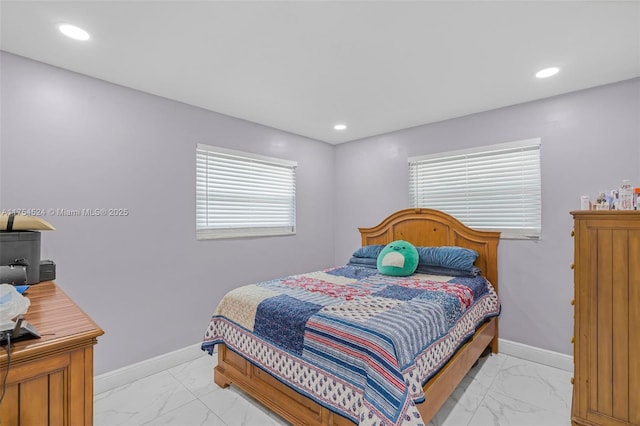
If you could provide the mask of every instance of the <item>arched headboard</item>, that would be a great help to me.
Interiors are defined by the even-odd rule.
[[[478,252],[479,256],[474,264],[482,270],[483,275],[489,280],[497,291],[498,287],[497,248],[500,236],[500,232],[473,230],[452,216],[437,210],[422,208],[404,209],[393,213],[376,226],[369,228],[359,228],[363,245],[387,244],[396,240],[405,240],[416,246],[458,246],[472,249]]]

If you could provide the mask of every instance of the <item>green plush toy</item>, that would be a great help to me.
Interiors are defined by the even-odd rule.
[[[417,250],[412,244],[402,240],[397,240],[386,245],[380,253],[377,259],[377,269],[381,274],[393,276],[408,276],[415,272],[419,261],[419,255]]]

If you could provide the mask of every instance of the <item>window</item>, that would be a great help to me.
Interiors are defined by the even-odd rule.
[[[410,203],[412,207],[432,208],[447,212],[472,228],[501,231],[504,238],[539,238],[541,230],[541,203],[540,138],[527,140],[472,149],[409,158],[409,181]]]
[[[267,236],[295,234],[296,215],[295,178],[296,162],[267,157],[198,143],[196,151],[196,231],[197,239],[204,239]]]

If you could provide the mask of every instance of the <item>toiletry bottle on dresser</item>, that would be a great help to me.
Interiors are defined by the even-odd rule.
[[[630,184],[629,180],[623,180],[623,183],[619,191],[619,210],[633,210],[633,197],[634,193],[633,189]]]

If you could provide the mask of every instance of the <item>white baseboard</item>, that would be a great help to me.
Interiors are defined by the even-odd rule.
[[[561,369],[566,371],[573,372],[574,368],[573,358],[572,356],[511,341],[502,339],[499,339],[499,352],[511,356],[527,360],[541,364]]]
[[[151,358],[116,370],[99,375],[94,377],[94,394],[98,394],[165,370],[198,358],[206,354],[200,349],[201,343],[197,343],[187,347]],[[499,347],[500,353],[535,362],[568,371],[573,371],[573,360],[571,356],[499,338]]]
[[[200,349],[201,343],[197,343],[181,349],[180,349],[129,365],[94,377],[94,395],[110,390],[119,386],[125,385],[137,380],[162,371],[193,360],[206,354]]]

